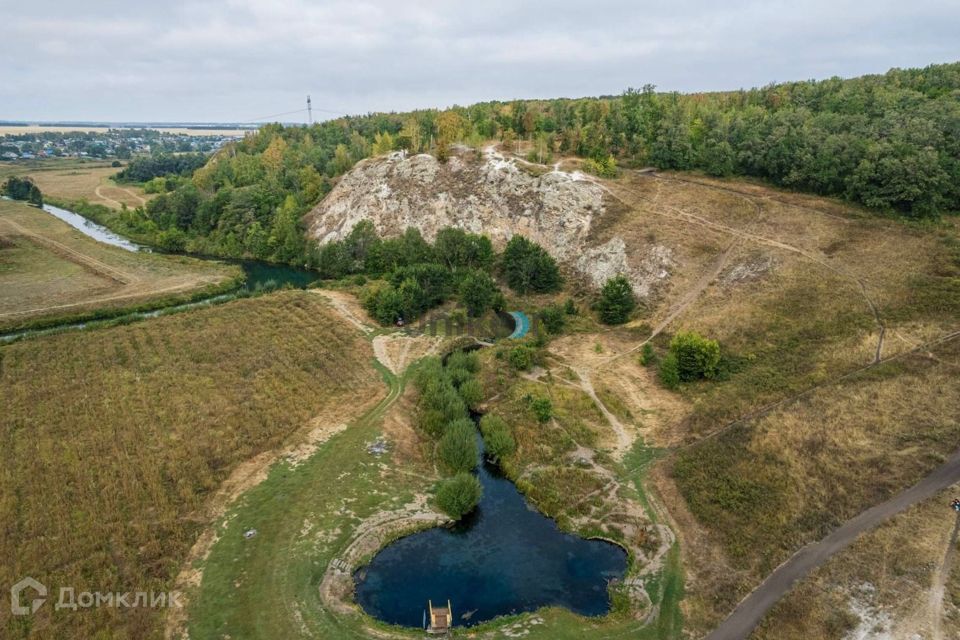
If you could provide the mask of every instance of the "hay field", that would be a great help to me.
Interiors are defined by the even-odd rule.
[[[4,164],[0,165],[0,182],[12,175],[29,177],[37,184],[46,198],[71,201],[84,200],[92,204],[99,204],[119,211],[124,205],[130,208],[145,206],[148,200],[157,194],[146,194],[140,186],[115,183],[112,178],[121,169],[110,166],[110,162],[69,159],[46,159],[29,162]]]
[[[11,330],[49,321],[64,320],[148,303],[173,302],[189,296],[230,287],[241,274],[236,266],[184,257],[131,252],[96,242],[48,213],[22,203],[0,200],[0,330]]]
[[[349,420],[352,413],[383,396],[386,390],[372,364],[372,349],[355,328],[335,314],[321,296],[299,291],[279,293],[118,327],[47,336],[0,347],[0,459],[0,556],[0,583],[9,584],[28,574],[52,588],[73,585],[79,590],[124,591],[170,589],[189,549],[211,517],[210,502],[241,463],[307,437],[311,432]],[[6,638],[157,638],[164,610],[108,608],[54,611],[50,602],[32,617],[11,618],[8,607],[0,608],[0,635]]]

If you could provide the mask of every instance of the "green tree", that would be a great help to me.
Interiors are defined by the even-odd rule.
[[[489,271],[493,265],[494,253],[491,242],[486,236],[467,233],[460,229],[452,227],[447,227],[440,230],[437,234],[434,246],[437,259],[451,270],[464,269],[476,269]]]
[[[478,270],[470,270],[462,279],[459,289],[460,298],[470,316],[477,317],[494,307],[497,301],[499,292],[495,282],[489,274]]]
[[[473,510],[479,503],[482,497],[482,486],[477,478],[469,473],[459,473],[453,477],[440,481],[437,488],[437,504],[449,517],[458,520]]]
[[[475,468],[478,462],[478,453],[476,439],[476,431],[472,421],[468,418],[461,418],[447,424],[438,443],[438,454],[445,466],[455,473],[470,471]]]
[[[718,372],[721,356],[720,346],[716,341],[705,338],[694,332],[679,332],[672,339],[670,345],[670,352],[676,359],[679,381],[686,382],[702,378],[714,378]]]
[[[507,359],[511,367],[518,371],[527,371],[533,366],[535,358],[535,350],[526,345],[518,345],[510,350],[507,355]]]
[[[561,284],[559,269],[555,261],[542,247],[520,235],[515,235],[508,242],[504,250],[501,261],[502,269],[508,285],[517,292],[522,294],[533,291],[539,293],[550,292],[558,290]]]
[[[480,422],[480,429],[482,434],[487,455],[493,459],[498,461],[513,454],[516,449],[516,443],[508,424],[498,416],[489,414],[483,416]]]
[[[483,402],[483,387],[479,380],[471,378],[465,381],[459,386],[458,390],[466,405],[471,409],[475,409]]]
[[[635,298],[629,281],[624,275],[618,275],[605,283],[601,291],[601,296],[597,306],[600,318],[603,323],[612,325],[625,323],[636,306]]]
[[[553,410],[552,403],[548,397],[536,397],[531,400],[530,405],[539,423],[546,423],[553,417]]]

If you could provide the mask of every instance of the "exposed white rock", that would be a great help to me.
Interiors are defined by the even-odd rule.
[[[670,274],[670,267],[674,265],[671,248],[656,244],[644,250],[644,255],[630,259],[627,254],[627,248],[622,238],[615,237],[602,245],[585,249],[575,263],[577,270],[586,275],[594,286],[600,288],[608,279],[624,273],[630,281],[635,294],[641,297],[648,297],[655,289],[656,285],[668,279]]]
[[[583,273],[597,287],[617,272],[628,274],[638,295],[648,296],[656,283],[668,277],[672,253],[664,247],[655,246],[643,255],[628,255],[622,239],[616,238],[599,247],[589,247],[590,228],[605,212],[603,188],[581,173],[567,173],[555,168],[540,175],[520,167],[516,162],[487,147],[479,159],[472,150],[453,155],[446,164],[427,154],[408,156],[401,153],[361,161],[339,181],[333,190],[307,217],[309,235],[320,243],[343,239],[358,222],[369,219],[382,236],[395,236],[414,226],[430,241],[441,227],[454,226],[471,232],[486,233],[499,249],[515,234],[521,234],[543,245],[555,258]]]

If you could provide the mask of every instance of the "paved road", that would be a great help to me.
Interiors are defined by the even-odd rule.
[[[707,636],[705,640],[741,640],[746,638],[769,610],[791,589],[795,582],[824,563],[834,554],[848,546],[860,535],[913,505],[929,498],[939,492],[960,481],[960,450],[957,450],[946,462],[916,484],[892,498],[861,513],[818,542],[805,546],[778,568],[737,606],[733,613],[716,629]]]

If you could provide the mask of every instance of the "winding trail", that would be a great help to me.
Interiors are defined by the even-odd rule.
[[[952,563],[956,548],[958,536],[960,532],[960,513],[958,513],[955,522],[942,563],[935,571],[932,588],[930,594],[930,609],[932,636],[932,640],[943,640],[942,620],[943,616],[943,598],[945,593],[946,583],[949,577]]]
[[[960,449],[942,465],[912,486],[894,497],[859,514],[819,541],[801,548],[754,589],[716,629],[706,636],[706,640],[739,640],[747,638],[772,607],[802,578],[852,543],[859,536],[897,514],[960,481]],[[827,384],[835,383],[882,364],[926,350],[960,336],[960,330],[952,332],[884,359],[883,352],[886,325],[875,302],[869,293],[864,280],[804,249],[753,233],[751,229],[737,229],[658,202],[627,187],[619,185],[620,195],[605,185],[600,186],[612,196],[628,206],[634,206],[622,194],[657,205],[653,213],[732,235],[734,239],[709,272],[704,274],[655,328],[650,337],[627,351],[612,356],[591,367],[596,370],[623,356],[639,350],[693,304],[722,270],[733,251],[744,240],[797,254],[839,275],[856,286],[871,312],[878,329],[877,345],[872,359],[868,364],[742,416],[684,448],[693,446],[714,437],[747,420],[758,417],[810,394]],[[960,527],[960,514],[931,593],[931,610],[935,640],[941,639],[942,599]],[[752,203],[760,213],[758,198],[740,191],[697,181],[654,175],[655,179],[680,181],[737,194]],[[627,435],[616,429],[617,421],[593,392],[592,397],[620,437]],[[590,387],[589,371],[575,370],[585,391]],[[803,209],[834,218],[838,217],[819,210],[798,206]]]
[[[856,286],[874,318],[878,332],[878,342],[874,357],[874,363],[881,359],[885,330],[885,324],[879,312],[879,308],[870,295],[863,280],[841,268],[832,264],[825,259],[800,247],[755,233],[748,229],[739,229],[695,214],[675,206],[664,204],[623,184],[609,186],[595,182],[612,197],[631,207],[636,207],[635,202],[631,203],[628,198],[650,203],[657,206],[646,209],[653,214],[696,225],[733,236],[753,243],[778,249],[801,256],[834,273],[847,280]],[[683,179],[678,181],[735,194],[753,205],[760,212],[761,208],[756,198],[732,189],[688,179]],[[644,174],[656,180],[678,180],[672,177],[652,173]]]
[[[781,565],[738,605],[731,615],[712,632],[706,636],[706,640],[741,640],[747,638],[764,616],[793,586],[801,578],[827,561],[831,556],[847,547],[861,534],[874,528],[886,520],[914,505],[932,497],[941,491],[960,481],[960,449],[949,457],[946,462],[915,484],[889,500],[868,509],[850,520],[821,540],[803,547]],[[958,534],[955,527],[953,537]]]

